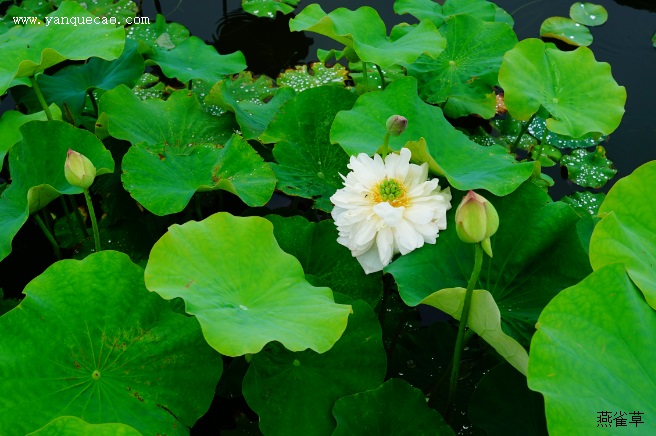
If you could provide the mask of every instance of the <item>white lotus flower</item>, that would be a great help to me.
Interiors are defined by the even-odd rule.
[[[389,154],[384,161],[378,154],[373,159],[364,153],[351,157],[348,167],[352,171],[344,178],[344,187],[336,192],[331,198],[334,207],[332,214],[339,232],[338,242],[349,248],[362,266],[367,274],[381,270],[390,263],[394,254],[407,254],[427,243],[434,244],[440,230],[447,229],[446,211],[451,208],[451,198],[450,189],[440,190],[437,179],[427,180],[428,172],[427,164],[418,165],[409,163],[411,152],[404,147],[399,154]]]

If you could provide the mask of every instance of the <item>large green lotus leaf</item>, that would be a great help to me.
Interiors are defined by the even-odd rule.
[[[349,60],[354,61],[372,62],[384,68],[400,63],[412,63],[423,53],[436,57],[444,48],[445,40],[430,21],[423,21],[399,38],[392,41],[387,35],[386,26],[374,8],[366,6],[353,11],[343,8],[338,8],[327,15],[318,4],[312,4],[307,7],[297,16],[290,21],[290,30],[295,31],[310,31],[324,35],[345,45],[347,49]]]
[[[3,94],[15,78],[31,76],[65,60],[82,60],[94,57],[110,60],[118,58],[123,49],[125,37],[124,29],[110,24],[74,25],[61,24],[60,20],[83,19],[93,19],[93,15],[75,2],[64,2],[59,9],[46,17],[46,24],[31,24],[23,26],[16,26],[4,34],[0,34],[0,45],[3,51],[3,61],[0,65],[0,94]]]
[[[42,428],[34,432],[28,434],[28,436],[59,436],[63,435],[70,436],[84,436],[88,435],[101,436],[142,436],[142,433],[127,425],[118,423],[90,424],[80,418],[72,416],[63,416],[55,419]]]
[[[608,412],[607,418],[625,418],[630,430],[640,434],[656,434],[656,421],[647,417],[656,415],[656,372],[654,368],[656,333],[656,313],[645,301],[643,296],[627,275],[623,264],[617,263],[604,266],[578,284],[564,291],[550,302],[539,318],[538,329],[531,344],[528,380],[528,386],[544,395],[549,434],[581,434],[587,428],[593,428],[603,412]],[[642,424],[632,424],[633,412],[642,412]],[[608,423],[614,427],[619,421]],[[621,434],[621,429],[613,434]]]
[[[432,0],[396,0],[394,4],[394,11],[398,14],[410,14],[422,20],[426,19],[432,21],[438,28],[451,17],[459,15],[468,15],[487,22],[503,22],[513,27],[513,19],[508,13],[493,3],[485,0],[445,0],[444,7]]]
[[[200,222],[190,221],[183,225],[173,225],[153,247],[145,274],[147,287],[167,299],[184,298],[187,313],[195,315],[200,323],[207,342],[222,354],[233,356],[259,352],[268,342],[279,341],[290,350],[299,351],[309,348],[321,353],[330,349],[344,331],[351,306],[335,304],[330,289],[313,287],[307,282],[302,268],[297,259],[281,250],[274,237],[272,223],[260,217],[240,218],[223,212],[215,214]]]
[[[39,112],[27,115],[14,110],[10,110],[3,113],[0,119],[0,171],[4,162],[4,157],[14,144],[18,143],[22,138],[20,131],[20,127],[27,122],[35,120],[46,121],[47,117],[44,111]],[[62,120],[62,115],[61,111],[57,105],[51,104],[49,107],[54,120]]]
[[[275,18],[277,12],[281,12],[283,14],[289,14],[294,10],[300,1],[301,0],[242,0],[242,8],[245,12],[261,17]]]
[[[501,325],[501,313],[492,295],[486,290],[475,289],[472,296],[470,310],[466,325],[488,343],[518,371],[526,376],[528,361],[528,354],[522,345],[514,339],[503,332]],[[450,315],[456,319],[460,320],[464,303],[466,289],[459,287],[442,289],[425,298],[420,303],[434,307]]]
[[[382,293],[382,274],[378,273],[367,275],[355,258],[351,256],[350,252],[337,242],[338,233],[333,220],[325,220],[318,223],[312,223],[300,216],[285,218],[275,215],[269,215],[265,217],[274,224],[274,235],[281,248],[286,252],[296,257],[300,262],[306,274],[311,274],[318,282],[312,283],[330,287],[335,292],[347,295],[354,299],[362,299],[374,308],[379,301]]]
[[[9,155],[9,168],[13,181],[0,197],[0,260],[5,258],[11,251],[11,241],[31,213],[36,212],[61,194],[77,194],[82,192],[81,188],[71,186],[66,180],[63,171],[68,149],[70,148],[86,156],[96,167],[98,175],[113,172],[114,162],[109,151],[105,149],[101,141],[90,132],[76,128],[62,121],[30,121],[20,128],[22,141],[14,145]]]
[[[330,67],[325,66],[323,62],[315,62],[308,65],[299,65],[292,69],[288,69],[281,73],[276,80],[277,84],[282,87],[291,87],[297,92],[301,92],[307,89],[325,85],[332,85],[342,87],[346,86],[345,82],[348,80],[349,71],[345,67],[340,64],[336,64]]]
[[[357,96],[345,89],[332,86],[323,86],[306,90],[285,103],[259,139],[264,142],[277,142],[273,151],[277,164],[271,164],[278,180],[278,188],[287,194],[315,199],[315,207],[328,212],[332,209],[331,196],[344,185],[339,175],[348,173],[349,157],[341,148],[330,143],[330,129],[337,112],[352,108]]]
[[[239,51],[226,55],[220,55],[213,46],[208,45],[198,37],[193,36],[184,40],[171,49],[163,48],[156,48],[147,55],[149,60],[158,64],[167,77],[176,78],[183,82],[187,82],[193,79],[200,79],[212,84],[222,79],[227,75],[239,72],[246,68],[245,56]]]
[[[294,352],[288,351],[278,344],[273,344],[254,357],[243,381],[243,394],[248,404],[260,417],[260,429],[266,435],[284,435],[301,434],[328,435],[335,427],[335,422],[331,414],[331,410],[336,400],[343,396],[375,388],[384,380],[386,368],[386,357],[382,342],[381,328],[375,313],[365,302],[355,300],[353,304],[353,314],[343,335],[328,352],[320,354],[312,351]]]
[[[604,218],[596,226],[590,243],[590,260],[593,268],[597,270],[610,263],[620,262],[625,264],[629,275],[638,288],[643,292],[648,303],[656,310],[656,253],[654,249],[656,245],[656,206],[647,193],[656,183],[656,162],[652,161],[636,169],[631,175],[620,180],[611,189],[599,210],[599,216]]]
[[[162,14],[157,14],[155,23],[147,25],[134,25],[129,27],[126,33],[126,37],[139,42],[139,53],[152,53],[159,48],[167,50],[171,50],[184,40],[188,39],[190,35],[188,29],[183,25],[176,23],[167,23],[166,19]]]
[[[407,65],[408,73],[418,79],[420,95],[428,103],[442,103],[452,98],[465,97],[469,99],[489,101],[484,110],[473,112],[459,109],[453,116],[462,116],[476,113],[485,118],[492,118],[495,113],[496,101],[493,88],[497,82],[497,78],[503,55],[517,43],[517,38],[511,27],[503,23],[485,22],[469,15],[456,15],[445,22],[443,31],[447,41],[445,50],[435,59],[423,55],[413,64]],[[475,91],[475,96],[469,96],[468,89]]]
[[[364,94],[358,100],[352,110],[340,112],[336,117],[330,135],[331,142],[338,142],[349,155],[356,155],[363,152],[372,156],[381,145],[386,133],[386,120],[395,113],[408,118],[408,126],[403,134],[389,139],[390,146],[397,151],[409,141],[425,139],[428,153],[443,171],[452,186],[460,190],[477,189],[485,189],[498,195],[506,195],[513,191],[532,174],[533,163],[518,163],[503,147],[496,145],[486,147],[480,146],[468,139],[466,135],[453,127],[445,118],[440,108],[423,102],[417,94],[417,84],[416,79],[409,77],[396,80],[383,91]]]
[[[54,75],[50,76],[43,74],[38,76],[38,82],[46,100],[63,107],[64,102],[75,117],[79,117],[84,109],[88,91],[95,89],[110,90],[121,84],[133,87],[144,72],[144,61],[137,51],[137,44],[132,41],[126,41],[125,49],[119,58],[113,61],[105,61],[97,58],[91,59],[86,64],[69,66],[57,71]]]
[[[592,44],[593,38],[588,28],[578,23],[571,19],[563,17],[549,17],[541,24],[540,31],[540,38],[553,38],[575,46],[588,46]]]
[[[222,369],[220,356],[206,344],[195,319],[171,312],[168,303],[145,289],[142,269],[131,262],[127,255],[112,250],[89,255],[84,261],[64,260],[56,263],[27,285],[24,291],[26,296],[19,306],[0,318],[0,346],[3,351],[3,360],[0,366],[0,389],[20,394],[0,396],[0,427],[21,434],[39,429],[58,416],[76,416],[92,424],[119,422],[133,427],[144,434],[188,435],[188,428],[207,411]]]
[[[528,389],[526,377],[520,374],[508,364],[501,364],[491,369],[477,385],[471,400],[469,417],[474,425],[485,430],[488,436],[522,436],[527,435],[548,436],[544,408],[544,401],[541,395]]]
[[[578,282],[591,271],[587,256],[579,240],[576,225],[579,217],[571,207],[561,202],[551,202],[550,197],[534,184],[527,182],[512,194],[504,197],[495,197],[484,194],[497,210],[500,220],[499,230],[492,238],[493,259],[485,257],[477,288],[489,291],[501,310],[503,330],[524,345],[528,345],[540,312],[549,301],[561,290]],[[393,275],[399,287],[400,295],[408,305],[415,306],[431,293],[444,288],[465,287],[472,271],[474,259],[474,246],[460,241],[455,230],[455,210],[462,194],[454,192],[453,207],[447,214],[447,231],[441,231],[436,244],[426,246],[399,258],[383,270]]]
[[[570,155],[564,156],[561,160],[561,165],[567,168],[568,179],[581,186],[593,188],[601,188],[612,178],[616,175],[617,170],[613,168],[612,162],[606,158],[606,154],[605,149],[601,146],[597,146],[593,151],[589,152],[584,149],[577,149],[572,151]]]
[[[129,141],[133,144],[144,142],[149,145],[162,144],[177,147],[187,147],[203,143],[224,144],[231,136],[236,126],[233,115],[217,117],[210,115],[203,109],[194,93],[187,90],[176,91],[165,101],[157,99],[140,99],[127,86],[121,85],[105,93],[99,103],[99,113],[105,113],[108,119],[108,125],[104,126],[112,137]]]
[[[447,435],[456,435],[446,423],[439,413],[427,406],[425,396],[420,390],[413,387],[404,380],[392,378],[376,389],[343,397],[337,400],[333,408],[333,414],[337,421],[337,427],[332,434],[336,436],[365,435],[422,435],[426,434]]]
[[[539,39],[530,38],[520,42],[511,50],[506,53],[499,74],[499,82],[505,93],[505,103],[508,110],[513,117],[527,122],[543,105],[553,117],[547,120],[547,128],[553,132],[577,138],[591,132],[609,134],[617,128],[623,115],[627,91],[612,78],[609,64],[596,61],[592,52],[587,47],[580,47],[570,52],[563,52],[554,48],[549,48]]]
[[[606,10],[603,6],[591,3],[575,2],[570,8],[570,17],[577,22],[587,26],[596,26],[604,24],[608,18],[608,14]]]
[[[123,171],[122,180],[125,188],[133,198],[153,213],[160,216],[179,212],[185,208],[196,191],[226,190],[238,196],[249,206],[263,206],[272,196],[276,182],[273,172],[269,166],[245,140],[236,135],[223,145],[203,144],[193,147],[190,151],[181,152],[174,147],[151,148],[141,145],[132,146],[123,159],[122,167]]]
[[[292,88],[279,88],[275,87],[272,79],[263,75],[254,80],[251,72],[244,72],[237,76],[220,81],[213,86],[205,99],[205,104],[212,105],[234,112],[241,129],[242,135],[247,139],[256,139],[262,134],[281,106],[296,94]]]

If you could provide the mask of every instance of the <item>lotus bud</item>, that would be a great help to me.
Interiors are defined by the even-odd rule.
[[[470,190],[462,200],[456,211],[456,230],[459,237],[464,243],[480,243],[485,252],[492,258],[492,253],[490,237],[496,233],[499,225],[499,217],[493,205],[483,197]]]
[[[408,121],[405,117],[398,115],[392,115],[386,122],[386,127],[391,136],[398,136],[404,132],[408,125]]]
[[[73,186],[85,189],[89,188],[92,184],[96,175],[96,169],[90,160],[81,154],[69,149],[67,155],[64,170],[65,177],[69,184]]]

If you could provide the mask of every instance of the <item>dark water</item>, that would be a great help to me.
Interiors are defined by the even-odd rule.
[[[651,37],[656,30],[656,0],[599,0],[594,2],[603,5],[609,13],[609,19],[604,25],[590,28],[594,41],[591,47],[597,60],[610,63],[615,81],[627,88],[626,112],[620,126],[611,136],[607,148],[607,157],[614,162],[618,175],[600,190],[607,191],[616,180],[629,174],[640,165],[656,158],[656,118],[651,108],[656,99],[656,49],[652,46]],[[316,61],[316,49],[340,48],[338,43],[310,32],[304,37],[286,32],[287,20],[256,19],[238,14],[241,0],[206,2],[184,0],[162,3],[162,10],[168,19],[182,23],[195,35],[215,45],[219,51],[225,53],[241,49],[246,55],[251,70],[276,76],[278,69],[299,62]],[[512,15],[515,21],[514,29],[520,39],[538,36],[542,20],[552,16],[568,16],[572,0],[499,0],[495,2]],[[377,10],[389,28],[403,21],[416,22],[410,15],[399,16],[393,13],[394,0],[325,0],[319,2],[327,13],[338,7],[353,9],[363,6],[372,6]],[[573,191],[584,190],[561,179],[559,167],[545,169],[557,182],[550,192],[555,199]],[[155,8],[148,0],[144,0],[144,15],[154,17],[156,13]],[[314,2],[302,0],[296,12]],[[224,6],[228,13],[228,21],[224,20]]]

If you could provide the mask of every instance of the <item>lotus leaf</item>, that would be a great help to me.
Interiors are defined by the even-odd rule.
[[[127,425],[118,423],[90,424],[79,418],[72,416],[63,416],[55,419],[42,428],[34,432],[28,434],[28,436],[59,436],[63,435],[70,436],[82,436],[86,435],[103,436],[142,436],[142,433]]]
[[[394,6],[395,12],[399,14],[410,14],[421,20],[427,19],[433,22],[437,28],[450,18],[459,15],[468,15],[487,22],[504,22],[512,27],[513,23],[512,17],[505,11],[493,3],[485,0],[446,0],[443,6],[432,0],[396,0]]]
[[[608,18],[608,14],[606,10],[603,6],[591,3],[577,2],[571,5],[569,13],[571,18],[579,23],[588,26],[598,26],[604,24]]]
[[[139,53],[153,53],[155,49],[160,49],[170,50],[189,37],[189,31],[183,25],[176,23],[167,23],[164,15],[158,14],[155,22],[147,26],[133,26],[129,27],[126,33],[126,37],[139,42]]]
[[[543,22],[540,28],[540,38],[553,38],[575,46],[588,46],[592,44],[593,38],[588,28],[578,23],[571,19],[562,17],[550,17]]]
[[[259,17],[264,17],[275,18],[277,12],[281,12],[283,14],[288,14],[292,12],[298,4],[300,0],[242,0],[242,7],[244,11]]]
[[[301,65],[297,66],[293,69],[287,69],[279,75],[276,81],[279,86],[287,86],[292,88],[297,92],[301,92],[307,89],[325,85],[345,86],[345,82],[348,78],[349,71],[339,64],[329,67],[319,62],[309,64],[309,70],[307,65]]]
[[[607,159],[605,149],[601,146],[597,146],[594,151],[589,152],[584,149],[577,149],[572,151],[569,156],[564,156],[561,160],[561,164],[567,168],[568,178],[577,184],[584,187],[599,188],[605,185],[617,172],[611,161]]]

